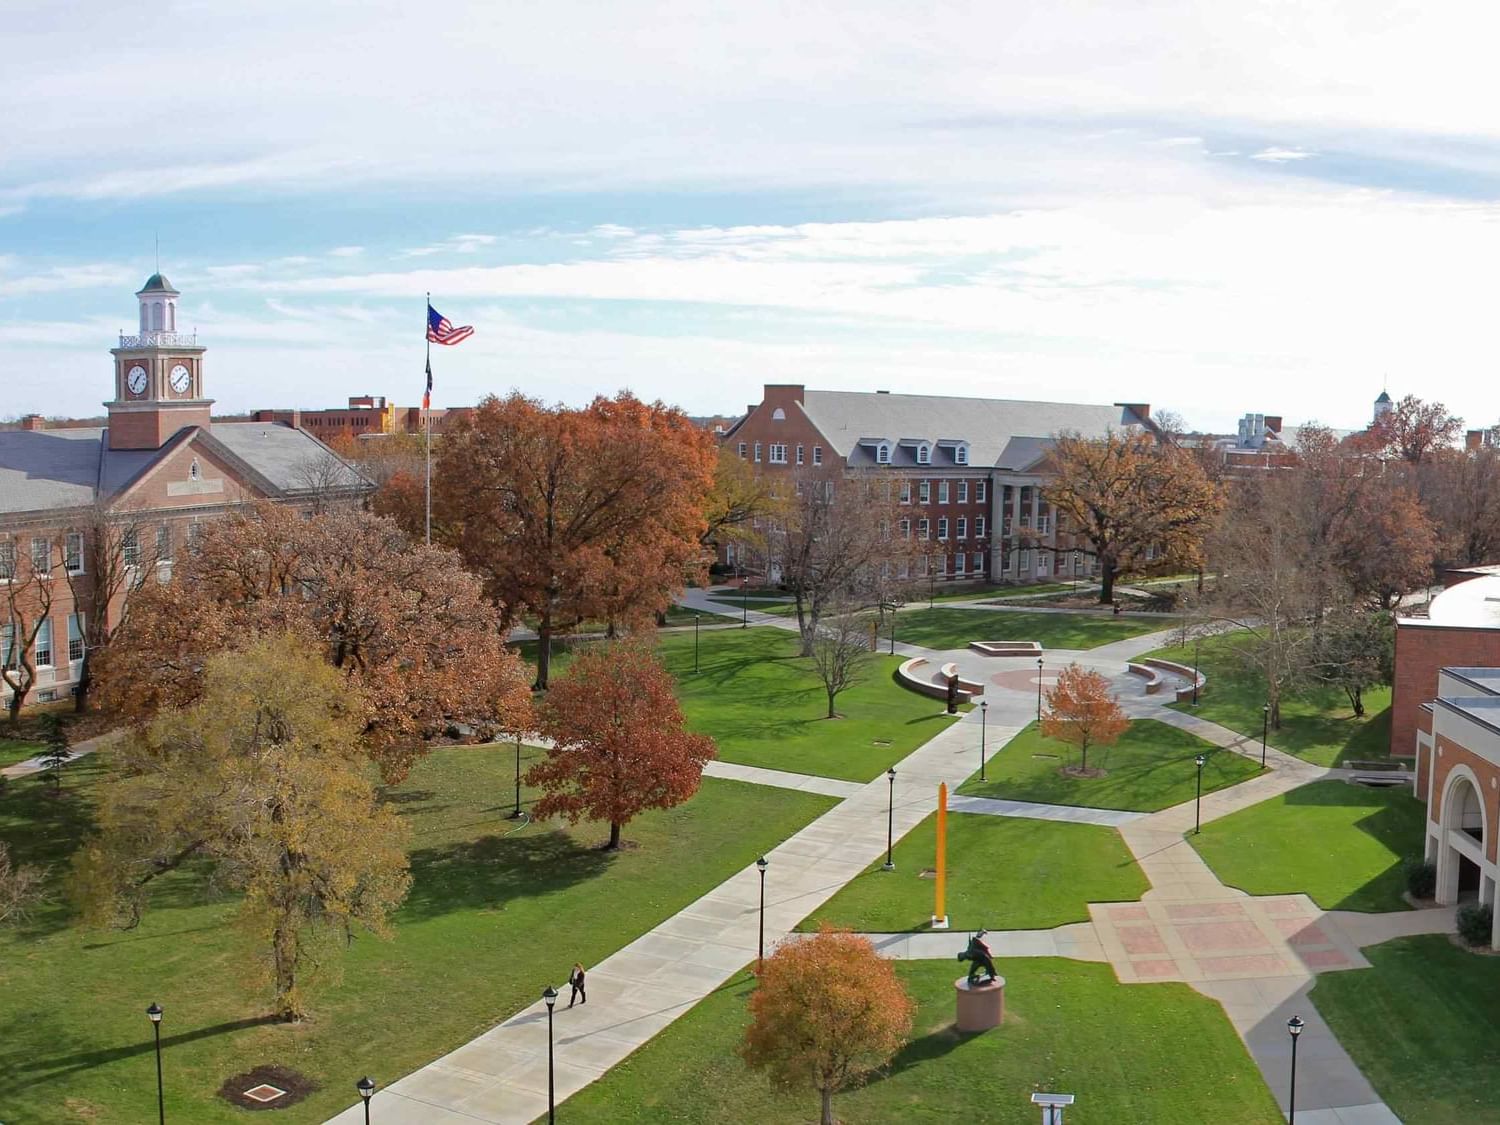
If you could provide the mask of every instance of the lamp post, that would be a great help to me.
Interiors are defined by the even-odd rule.
[[[1265,769],[1266,763],[1268,728],[1270,707],[1268,703],[1263,705],[1263,725],[1261,766]]]
[[[555,1121],[554,1050],[553,1043],[553,1012],[558,996],[557,990],[549,985],[544,990],[543,995],[548,1015],[548,1118],[549,1124]]]
[[[765,893],[765,877],[769,863],[764,855],[755,862],[760,875],[760,896],[757,974],[763,969],[764,954]]]
[[[981,782],[985,782],[986,733],[987,701],[982,701],[980,705],[981,717],[981,733],[980,778]]]
[[[748,595],[745,575],[741,573],[740,580],[742,596],[742,628],[748,628]]]
[[[1197,708],[1199,700],[1199,690],[1200,674],[1199,670],[1201,653],[1201,636],[1195,639],[1195,654],[1192,705]]]
[[[896,607],[893,605],[891,613],[890,642],[890,654],[895,656],[896,634]]]
[[[517,733],[516,738],[514,766],[514,807],[509,819],[518,819],[522,816],[521,803],[521,769],[522,735]]]
[[[1292,1050],[1288,1118],[1289,1125],[1295,1120],[1295,1094],[1297,1047],[1298,1040],[1305,1026],[1304,1022],[1300,1016],[1295,1015],[1287,1021],[1287,1028],[1291,1038]]]
[[[929,556],[927,559],[927,566],[929,577],[929,609],[932,609],[935,601],[935,573]]]
[[[158,1101],[159,1123],[164,1124],[164,1095],[160,1032],[160,1025],[164,1011],[157,1002],[153,1002],[146,1011],[154,1031],[156,1065],[158,1092]]]
[[[1201,830],[1201,817],[1200,813],[1201,793],[1201,780],[1203,767],[1206,763],[1206,757],[1200,754],[1195,757],[1195,762],[1197,769],[1197,779],[1195,797],[1195,834],[1199,834]]]
[[[370,1101],[376,1089],[376,1083],[368,1076],[363,1076],[356,1082],[356,1088],[363,1103],[365,1125],[369,1125],[370,1119]]]
[[[1042,708],[1042,696],[1043,658],[1039,657],[1037,661],[1038,678],[1037,679],[1037,697],[1036,720],[1040,724]]]
[[[693,617],[694,623],[694,675],[698,674],[699,670],[699,630],[700,614],[695,613]]]
[[[893,838],[893,807],[894,785],[896,778],[896,771],[894,767],[890,767],[887,772],[887,776],[889,784],[888,809],[888,833],[887,856],[882,870],[893,871],[895,867],[892,856]]]

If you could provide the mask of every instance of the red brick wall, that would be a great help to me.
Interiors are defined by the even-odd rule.
[[[1454,628],[1402,622],[1396,629],[1391,746],[1392,756],[1411,757],[1415,752],[1415,736],[1420,706],[1436,697],[1439,670],[1444,667],[1500,667],[1500,630]]]
[[[108,423],[110,448],[122,450],[157,449],[181,429],[191,426],[209,427],[211,421],[209,406],[196,407],[183,407],[160,410],[128,411],[111,412]]]
[[[1468,766],[1476,779],[1485,818],[1486,835],[1484,850],[1487,859],[1494,863],[1497,858],[1497,817],[1500,813],[1500,791],[1493,782],[1500,772],[1496,767],[1485,759],[1447,738],[1440,736],[1435,739],[1433,777],[1432,822],[1441,825],[1443,817],[1441,805],[1449,774],[1458,765]]]

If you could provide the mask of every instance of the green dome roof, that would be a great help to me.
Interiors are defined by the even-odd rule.
[[[138,296],[150,292],[161,292],[177,296],[178,292],[164,276],[158,272],[149,277],[142,288],[137,294]]]
[[[1382,403],[1391,403],[1392,401],[1388,393],[1383,390],[1377,400],[1375,400],[1377,404]]]

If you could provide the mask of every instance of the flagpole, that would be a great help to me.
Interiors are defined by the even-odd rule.
[[[427,546],[431,546],[431,430],[430,399],[424,392],[424,415],[426,478],[425,495],[425,541]],[[427,340],[426,347],[426,368],[430,379],[430,352],[431,342],[428,332],[430,312],[430,291],[426,296],[427,308],[424,309],[424,336]]]

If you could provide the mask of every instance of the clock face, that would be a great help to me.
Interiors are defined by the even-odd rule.
[[[139,396],[145,392],[147,385],[147,373],[144,367],[138,365],[131,368],[127,375],[127,389],[133,395]]]
[[[186,366],[179,364],[172,368],[170,374],[170,384],[173,391],[179,394],[186,392],[189,387],[191,379],[189,370]]]

